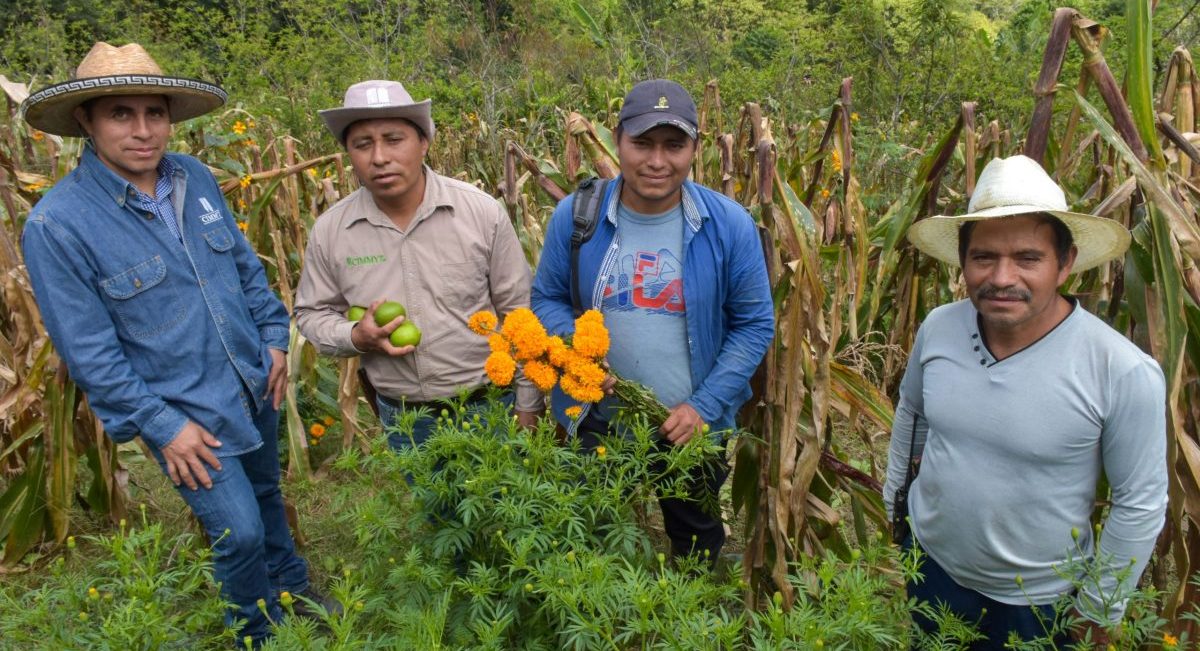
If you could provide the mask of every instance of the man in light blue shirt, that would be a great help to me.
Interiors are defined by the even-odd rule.
[[[305,593],[309,585],[307,563],[296,554],[284,512],[277,449],[278,408],[285,392],[289,318],[283,305],[269,289],[263,267],[237,225],[212,174],[195,158],[166,152],[173,122],[204,114],[225,102],[224,90],[203,82],[164,76],[149,55],[136,43],[117,48],[99,42],[77,68],[77,78],[33,93],[21,108],[29,125],[51,134],[88,137],[79,165],[33,207],[21,238],[24,256],[41,314],[55,347],[112,439],[120,443],[141,435],[213,541],[215,578],[221,583],[222,596],[234,605],[225,619],[246,621],[241,633],[259,643],[268,635],[268,615],[280,620],[279,592]]]
[[[697,146],[697,117],[693,99],[679,84],[668,80],[648,80],[635,85],[625,99],[615,132],[621,175],[606,186],[594,235],[579,249],[578,266],[572,269],[570,251],[576,193],[560,202],[552,218],[532,289],[532,308],[552,335],[570,335],[573,331],[572,281],[583,295],[581,309],[600,309],[611,334],[608,361],[616,375],[648,385],[671,413],[659,427],[662,447],[682,444],[708,427],[715,436],[734,428],[736,411],[750,396],[749,380],[773,337],[774,315],[767,272],[754,222],[745,209],[727,197],[687,180]],[[691,477],[693,490],[706,503],[666,497],[659,500],[673,554],[706,556],[715,562],[725,538],[721,516],[710,507],[728,472],[721,458],[716,472]],[[565,414],[574,403],[556,387],[551,399],[556,419],[589,450],[599,445],[599,436],[608,434],[617,404],[607,399],[574,420]]]
[[[923,580],[909,585],[910,596],[945,604],[988,636],[971,649],[1001,649],[1011,634],[1027,640],[1044,635],[1043,621],[1053,620],[1053,603],[1074,593],[1074,611],[1084,623],[1056,641],[1062,648],[1090,632],[1093,643],[1105,641],[1105,627],[1121,619],[1127,594],[1137,583],[1163,524],[1167,498],[1165,384],[1158,363],[1058,289],[1070,275],[1122,255],[1131,237],[1119,222],[1068,211],[1064,195],[1036,161],[1020,156],[990,162],[981,175],[967,215],[931,217],[912,226],[908,237],[923,252],[948,263],[961,265],[969,299],[934,309],[920,327],[902,383],[894,423],[884,495],[889,511],[908,508],[912,534],[904,544],[924,549]],[[1102,471],[1111,489],[1111,504],[1100,541],[1094,540],[1090,523]],[[921,464],[905,504],[894,503],[914,449]],[[1089,580],[1080,572],[1082,562],[1099,563],[1099,580]],[[917,615],[917,623],[928,631],[932,623]]]

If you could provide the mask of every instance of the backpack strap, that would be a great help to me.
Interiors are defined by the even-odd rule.
[[[591,239],[600,220],[600,209],[608,183],[607,179],[592,177],[581,182],[575,192],[573,210],[573,229],[570,242],[571,288],[572,309],[576,319],[583,313],[583,303],[579,279],[579,260],[581,246]]]

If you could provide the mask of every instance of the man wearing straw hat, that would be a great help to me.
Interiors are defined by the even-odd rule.
[[[389,442],[396,450],[426,441],[445,402],[468,390],[467,406],[484,401],[489,385],[483,369],[489,350],[486,340],[471,332],[466,323],[471,315],[484,309],[502,316],[529,303],[530,269],[507,213],[495,198],[471,185],[434,172],[424,161],[434,134],[430,100],[416,102],[399,81],[369,80],[348,87],[343,107],[319,111],[327,128],[346,150],[361,187],[322,214],[311,231],[296,301],[297,323],[302,333],[324,354],[342,357],[361,355],[363,367],[376,393],[375,406],[386,429],[397,423],[405,410],[420,412],[411,432],[389,431]],[[527,379],[518,376],[514,408],[520,424],[531,428],[544,410],[544,397]],[[394,345],[390,336],[406,320],[415,323],[422,333],[418,345]],[[386,300],[400,301],[408,313],[380,326],[375,323],[375,309]],[[353,323],[345,314],[354,305],[368,307],[364,316]]]
[[[1131,240],[1128,231],[1116,221],[1069,211],[1062,191],[1035,161],[1023,156],[993,160],[982,172],[966,215],[933,217],[912,225],[908,237],[919,250],[948,264],[960,264],[969,299],[933,309],[920,327],[900,389],[892,436],[884,495],[889,511],[907,508],[911,532],[903,544],[924,550],[923,579],[909,585],[910,597],[947,604],[954,613],[977,625],[987,639],[970,648],[1000,649],[1012,633],[1025,639],[1044,636],[1054,619],[1054,602],[1073,597],[1071,637],[1078,639],[1090,630],[1093,642],[1104,640],[1104,628],[1122,617],[1128,592],[1136,586],[1164,520],[1167,492],[1164,377],[1156,362],[1058,288],[1072,275],[1121,256]],[[1098,541],[1090,523],[1102,471],[1111,489],[1111,507]],[[907,499],[897,504],[896,496],[911,479]],[[907,471],[910,458],[919,459],[919,475]],[[928,631],[933,623],[918,615],[915,622]],[[1058,643],[1068,643],[1067,632],[1058,630]],[[1085,576],[1085,562],[1097,570]]]
[[[117,443],[141,436],[204,527],[213,544],[215,573],[223,597],[234,605],[225,620],[244,619],[241,635],[260,641],[268,635],[268,614],[278,622],[280,591],[303,594],[309,587],[307,563],[296,554],[285,516],[277,451],[278,407],[285,394],[289,319],[284,307],[268,286],[262,265],[238,229],[215,179],[203,164],[192,157],[166,152],[173,124],[207,113],[224,104],[226,92],[202,81],[165,76],[142,46],[97,43],[79,65],[74,79],[35,92],[21,107],[30,126],[52,134],[86,138],[79,164],[33,207],[21,237],[25,260],[42,316],[53,343],[109,434]]]

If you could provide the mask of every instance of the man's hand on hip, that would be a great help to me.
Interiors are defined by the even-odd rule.
[[[181,482],[194,491],[200,485],[207,489],[212,487],[212,482],[206,469],[205,464],[217,471],[221,470],[220,460],[213,454],[212,448],[220,447],[221,443],[209,432],[195,422],[189,421],[173,441],[161,450],[166,463],[168,475],[175,485],[179,486]]]
[[[280,405],[286,394],[288,378],[288,372],[286,362],[286,352],[273,348],[269,350],[271,357],[271,363],[267,383],[267,390],[264,398],[272,401],[274,409],[278,410]]]
[[[671,409],[669,417],[661,426],[661,431],[668,441],[676,445],[683,445],[696,434],[701,432],[705,425],[703,419],[689,403],[683,403]]]
[[[413,346],[395,347],[389,339],[391,333],[406,319],[400,315],[382,327],[377,326],[374,317],[376,309],[385,301],[381,299],[373,302],[362,317],[355,325],[351,332],[351,339],[354,347],[363,352],[381,353],[391,356],[402,356],[410,353],[416,348]]]

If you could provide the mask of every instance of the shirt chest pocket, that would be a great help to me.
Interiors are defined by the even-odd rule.
[[[121,328],[134,339],[146,339],[156,336],[184,320],[186,309],[175,287],[166,281],[166,266],[161,256],[156,255],[120,273],[100,281],[101,288],[112,304]]]
[[[471,259],[466,262],[442,265],[435,282],[440,283],[440,294],[452,309],[466,311],[484,309],[490,306],[490,296],[488,276],[489,269],[486,260],[480,257]]]
[[[209,265],[215,275],[219,276],[223,287],[231,292],[241,292],[241,285],[232,251],[235,242],[229,230],[223,226],[219,226],[202,234],[212,252]]]

